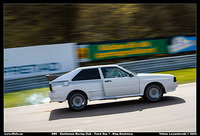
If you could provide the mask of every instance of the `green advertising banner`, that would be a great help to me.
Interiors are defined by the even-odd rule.
[[[159,40],[154,40],[136,41],[123,42],[115,43],[101,44],[89,45],[89,53],[90,59],[91,61],[96,60],[108,59],[117,58],[127,57],[136,56],[140,56],[154,54],[163,54],[168,53],[167,47],[168,43],[168,39],[157,39]]]

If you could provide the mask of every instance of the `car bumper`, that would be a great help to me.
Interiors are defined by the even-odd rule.
[[[48,92],[48,95],[50,99],[50,102],[62,102],[66,100],[63,96],[64,95],[60,95],[56,93],[51,91],[52,92]]]
[[[178,86],[178,82],[174,82],[168,86],[166,91],[169,92],[175,91]]]

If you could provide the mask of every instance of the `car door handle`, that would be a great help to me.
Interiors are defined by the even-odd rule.
[[[110,80],[105,80],[105,82],[113,82]]]

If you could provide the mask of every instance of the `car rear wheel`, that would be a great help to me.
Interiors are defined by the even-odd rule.
[[[79,111],[84,109],[86,107],[87,103],[87,98],[84,94],[80,93],[73,93],[69,98],[68,100],[69,108],[75,111]]]
[[[156,84],[154,84],[147,86],[147,88],[145,89],[145,93],[143,98],[148,101],[152,102],[156,102],[160,100],[163,95],[163,92],[160,86]]]

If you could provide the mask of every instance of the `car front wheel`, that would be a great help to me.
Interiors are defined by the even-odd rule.
[[[73,93],[69,98],[68,100],[69,108],[75,111],[79,111],[84,109],[86,107],[87,103],[87,98],[84,94],[80,93]]]
[[[145,90],[145,93],[143,97],[145,100],[152,102],[156,102],[160,100],[163,95],[163,92],[160,86],[156,84],[153,84],[148,86],[147,87]]]

